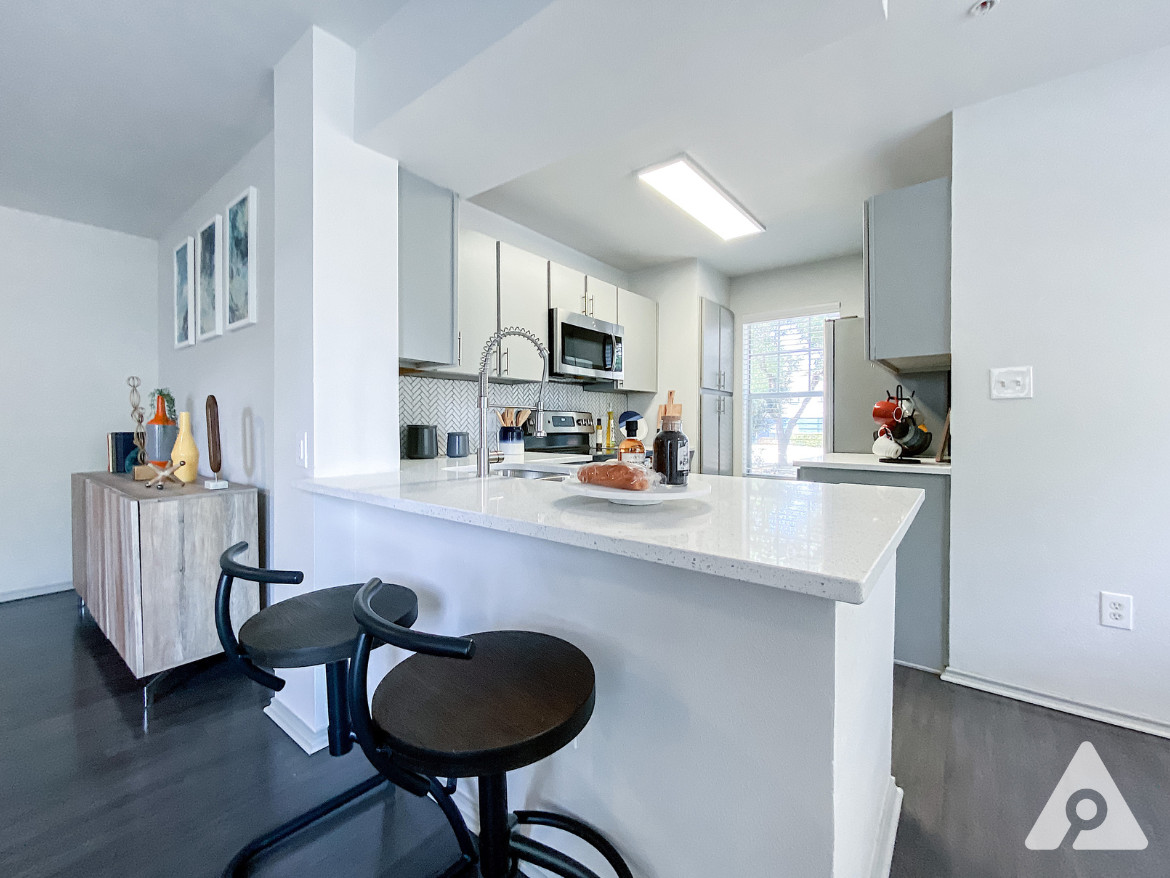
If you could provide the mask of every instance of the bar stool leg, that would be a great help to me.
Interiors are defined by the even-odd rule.
[[[478,778],[480,820],[479,849],[480,871],[483,878],[508,878],[511,860],[510,841],[511,831],[507,798],[506,774],[497,774]]]
[[[329,751],[332,756],[346,755],[353,747],[347,692],[348,660],[343,660],[327,664],[325,668],[328,712],[328,733]]]

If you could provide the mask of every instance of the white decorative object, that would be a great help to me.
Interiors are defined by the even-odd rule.
[[[695,499],[709,495],[712,490],[712,484],[692,475],[686,486],[671,486],[659,485],[644,491],[635,491],[581,483],[574,478],[562,482],[564,489],[571,493],[592,498],[603,499],[619,505],[640,506],[656,505],[667,501],[688,500]]]
[[[195,278],[197,326],[197,339],[203,341],[223,334],[223,324],[222,291],[223,287],[222,254],[222,217],[218,214],[198,232],[195,241]]]
[[[173,265],[174,279],[174,341],[176,349],[183,348],[194,345],[196,339],[195,335],[192,284],[194,272],[194,239],[188,236],[174,251]]]
[[[256,234],[257,216],[255,187],[249,187],[226,207],[225,249],[227,329],[237,329],[256,323],[257,294],[256,289],[257,281]]]

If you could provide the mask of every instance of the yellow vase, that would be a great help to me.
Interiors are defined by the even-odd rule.
[[[183,463],[174,473],[183,483],[190,484],[196,480],[199,460],[199,453],[191,429],[189,412],[179,412],[179,433],[174,445],[171,456],[171,462],[175,464]]]

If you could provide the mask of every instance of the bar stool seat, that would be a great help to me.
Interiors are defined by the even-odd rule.
[[[357,592],[352,612],[363,628],[350,667],[349,694],[355,737],[375,767],[399,784],[398,777],[420,776],[477,777],[480,825],[478,844],[449,816],[464,860],[478,862],[480,878],[515,878],[522,860],[565,878],[599,878],[583,864],[523,833],[522,826],[554,827],[584,840],[604,858],[618,878],[633,878],[616,847],[593,827],[569,815],[535,810],[509,811],[506,773],[545,759],[571,742],[588,723],[595,706],[595,673],[591,662],[579,648],[555,636],[531,631],[489,631],[463,637],[437,635],[403,627],[378,614],[373,606],[385,584],[374,578]],[[376,640],[416,653],[392,668],[378,686],[366,712],[369,651]],[[439,800],[442,807],[454,807],[450,800]]]
[[[347,660],[352,656],[360,630],[352,612],[354,597],[364,582],[327,588],[284,599],[265,608],[241,624],[237,637],[248,657],[258,666],[271,668],[288,668],[324,665]],[[418,617],[417,598],[411,590],[397,585],[389,585],[376,596],[375,608],[379,613],[405,627],[412,626]]]
[[[386,746],[404,762],[413,763],[426,773],[450,777],[476,777],[508,772],[550,756],[574,739],[591,719],[595,701],[594,669],[587,656],[574,645],[547,634],[524,631],[491,631],[469,635],[475,646],[475,660],[464,662],[418,653],[398,664],[376,688],[371,707],[372,719]],[[389,584],[385,584],[371,597],[374,611]],[[378,611],[381,618],[394,618]]]
[[[215,624],[228,661],[247,677],[275,691],[280,691],[286,683],[270,669],[325,666],[329,754],[342,757],[352,749],[353,735],[346,682],[349,662],[363,636],[369,641],[353,615],[353,603],[362,584],[331,587],[288,598],[271,605],[249,618],[234,633],[230,610],[232,586],[237,579],[257,584],[298,585],[305,579],[301,571],[254,568],[237,560],[249,548],[243,541],[228,548],[220,557],[221,573],[215,599]],[[258,837],[241,848],[225,868],[223,878],[240,878],[247,874],[252,860],[295,834],[387,782],[399,780],[415,795],[431,795],[443,811],[462,847],[466,847],[468,830],[451,798],[455,783],[443,787],[434,777],[390,771],[377,774]],[[408,588],[395,585],[383,589],[372,604],[407,630],[416,621],[418,611],[416,594]],[[447,871],[451,877],[472,860],[472,854],[461,852],[460,860]]]

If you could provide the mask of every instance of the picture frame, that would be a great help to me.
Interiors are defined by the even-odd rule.
[[[222,301],[223,297],[222,216],[218,214],[199,230],[195,239],[195,301],[197,340],[204,341],[223,334],[224,326]]]
[[[257,258],[256,249],[257,225],[256,188],[249,187],[228,204],[225,213],[223,250],[224,248],[226,325],[229,330],[235,330],[257,323]]]
[[[195,268],[194,251],[195,243],[193,238],[188,235],[175,249],[173,254],[174,292],[173,312],[174,316],[174,340],[176,349],[193,346],[196,341],[193,300],[193,279]]]

